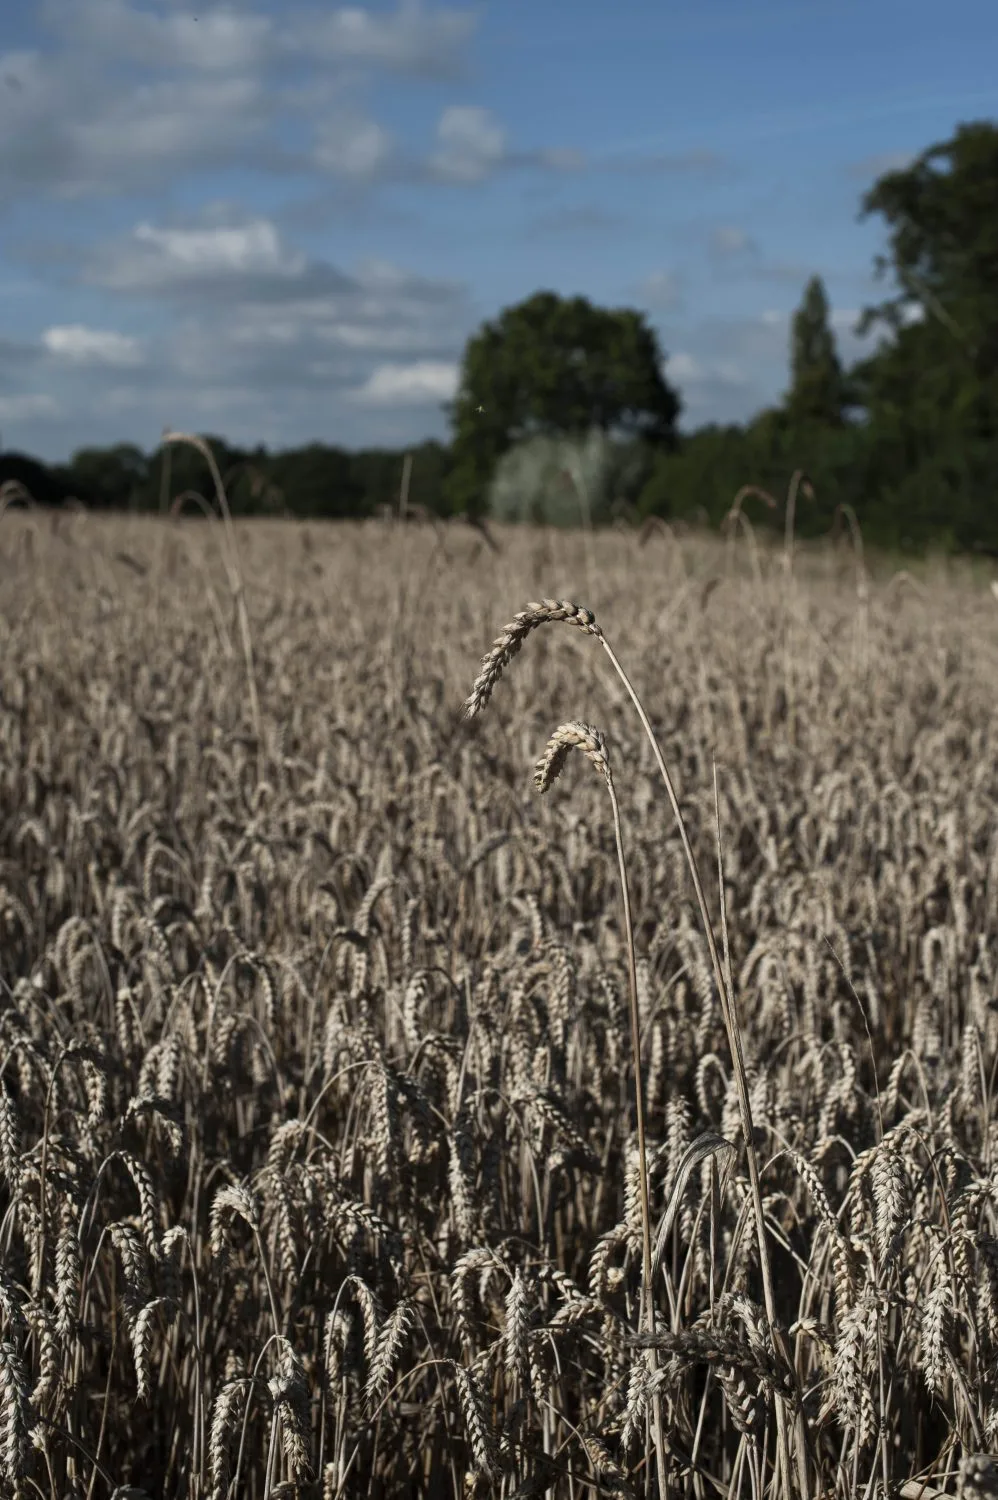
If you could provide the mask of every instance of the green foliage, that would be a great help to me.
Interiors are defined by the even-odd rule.
[[[820,277],[814,276],[808,282],[801,305],[793,317],[791,337],[791,386],[786,398],[785,407],[791,422],[798,427],[813,424],[835,427],[843,426],[848,398],[847,386],[829,321],[829,307],[824,285]]]
[[[149,478],[149,459],[133,444],[119,444],[109,449],[89,448],[78,450],[72,457],[70,469],[94,503],[121,510],[136,510]]]
[[[501,457],[515,444],[533,436],[576,436],[593,428],[633,436],[666,448],[674,442],[680,399],[662,377],[663,356],[654,333],[641,313],[631,309],[599,309],[582,297],[566,299],[545,291],[503,311],[495,321],[487,322],[465,347],[457,398],[449,407],[453,428],[453,465],[447,490],[454,510],[481,511]]]
[[[960,125],[951,141],[931,146],[907,168],[884,174],[863,197],[861,214],[881,213],[890,227],[890,257],[878,256],[874,264],[879,277],[891,269],[901,289],[894,297],[864,311],[864,327],[879,322],[896,331],[910,312],[915,309],[950,334],[952,358],[983,381],[998,368],[998,125],[990,121]],[[914,378],[925,369],[913,360],[908,368]],[[937,170],[940,162],[948,163],[948,171]]]
[[[201,453],[185,442],[158,446],[147,461],[144,480],[133,492],[132,507],[140,510],[155,511],[168,507],[173,500],[189,491],[199,494],[211,507],[215,505],[215,488],[209,467]],[[228,444],[225,439],[213,434],[202,434],[213,454],[221,475],[227,482],[227,490],[251,455],[245,451]],[[197,514],[197,508],[190,503],[184,506],[184,514]],[[247,495],[250,488],[248,476],[243,475],[243,481]],[[233,500],[238,495],[237,487],[233,484]],[[234,503],[233,509],[242,509],[238,503]],[[75,467],[78,455],[72,460]]]
[[[361,508],[364,514],[376,513],[380,507],[389,506],[394,510],[398,505],[405,453],[371,448],[351,455],[351,471],[362,492]],[[450,450],[442,443],[432,440],[411,448],[412,461],[408,497],[409,505],[440,513],[447,511],[444,493],[451,462]]]
[[[583,439],[536,434],[517,443],[503,454],[488,490],[490,514],[498,521],[527,521],[559,526],[598,525],[610,521],[617,506],[633,506],[651,466],[651,448],[641,440],[620,441],[609,438],[599,427],[592,427]]]
[[[66,466],[49,467],[32,457],[13,450],[0,452],[0,485],[8,483],[21,487],[35,504],[43,506],[58,506],[77,499],[88,506],[94,507],[100,503],[100,498],[83,479]]]
[[[862,213],[881,212],[890,227],[890,257],[877,256],[877,275],[893,270],[898,293],[864,312],[861,327],[882,325],[892,337],[853,371],[878,456],[876,510],[904,533],[920,539],[944,525],[954,545],[995,544],[994,472],[998,451],[998,125],[983,122],[959,126],[952,140],[929,148],[909,168],[883,175],[863,198]]]
[[[652,470],[639,496],[638,509],[643,516],[656,515],[671,519],[690,518],[702,510],[716,524],[730,506],[737,487],[751,480],[745,469],[751,458],[745,431],[736,425],[722,426],[710,424],[682,440],[675,452],[657,454]],[[762,479],[756,478],[750,482],[762,483]]]
[[[268,478],[287,496],[294,495],[294,509],[296,513],[321,518],[339,518],[366,513],[362,502],[364,495],[362,487],[352,468],[351,456],[342,449],[314,442],[304,448],[274,455],[266,463]]]

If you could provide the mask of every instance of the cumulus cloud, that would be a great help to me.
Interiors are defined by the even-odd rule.
[[[686,351],[678,351],[669,357],[666,363],[666,373],[670,381],[677,382],[698,380],[703,378],[704,370],[701,364],[693,355]]]
[[[76,193],[123,183],[134,185],[138,173],[157,167],[202,170],[246,157],[254,143],[261,143],[274,109],[260,77],[234,75],[220,78],[183,77],[167,82],[143,83],[123,91],[114,90],[92,117],[67,122],[75,155],[76,182],[67,185]]]
[[[210,288],[225,289],[247,296],[254,287],[301,282],[308,265],[305,255],[290,248],[271,219],[259,217],[236,222],[163,227],[143,220],[125,238],[99,248],[85,270],[85,280],[113,291],[138,293],[203,292]]]
[[[720,382],[729,387],[741,387],[750,383],[745,370],[733,359],[703,360],[686,351],[678,351],[666,361],[666,374],[673,383],[701,384],[705,382]]]
[[[444,109],[437,126],[438,147],[429,160],[431,165],[440,176],[462,182],[479,182],[502,162],[506,154],[505,133],[490,111],[481,107],[453,105]]]
[[[269,145],[267,133],[274,107],[262,76],[236,74],[211,78],[183,72],[167,80],[141,78],[126,83],[97,67],[87,68],[67,53],[20,52],[0,54],[0,72],[6,83],[0,90],[0,192],[8,198],[48,192],[75,198],[148,185],[150,171],[159,172],[158,187],[166,175],[192,169],[200,171],[247,159],[252,148],[260,166],[277,165],[285,155]]]
[[[359,118],[341,117],[324,123],[316,131],[313,158],[317,166],[324,170],[357,179],[370,179],[382,174],[394,158],[394,144],[391,134],[374,120]]]
[[[764,387],[753,379],[753,375],[737,358],[705,350],[694,352],[690,347],[678,350],[667,359],[665,368],[666,378],[682,393],[683,407],[681,427],[689,431],[708,419],[723,422],[742,421],[765,402]],[[691,340],[695,345],[703,342],[694,330]]]
[[[52,30],[77,49],[152,68],[186,68],[208,72],[241,72],[260,65],[274,44],[274,29],[269,18],[227,5],[199,7],[197,13],[178,11],[162,13],[139,9],[125,0],[73,0],[72,5],[46,0],[41,9]]]
[[[235,168],[286,180],[320,174],[355,186],[393,180],[474,186],[506,166],[561,173],[580,170],[586,159],[572,148],[539,146],[521,151],[510,146],[505,127],[490,111],[472,104],[450,103],[438,116],[432,141],[424,150],[402,149],[385,124],[370,115],[360,97],[378,72],[403,73],[428,80],[457,79],[479,15],[473,7],[450,7],[406,0],[383,12],[357,6],[274,8],[269,14],[258,4],[217,3],[192,11],[162,0],[45,0],[41,12],[48,29],[47,46],[0,53],[0,201],[51,194],[74,199],[139,191],[154,183],[159,192],[181,177]]]
[[[385,258],[369,258],[347,269],[305,254],[266,216],[239,217],[230,206],[217,205],[200,216],[177,224],[141,220],[130,232],[96,249],[84,269],[89,285],[109,295],[128,298],[139,318],[144,308],[171,307],[174,318],[140,350],[137,342],[78,325],[61,325],[46,332],[41,345],[65,381],[77,370],[76,411],[87,410],[90,393],[80,382],[83,365],[135,362],[129,386],[108,382],[101,390],[99,425],[125,413],[156,412],[155,432],[184,415],[205,422],[210,409],[226,417],[226,432],[243,441],[266,441],[268,427],[281,417],[286,432],[310,422],[312,435],[328,433],[330,421],[349,428],[352,442],[375,441],[393,425],[393,414],[423,408],[433,426],[443,431],[440,403],[455,393],[458,358],[473,321],[462,284],[420,276]],[[245,398],[230,411],[236,390]]]
[[[357,6],[340,7],[328,12],[317,10],[289,25],[286,45],[328,61],[367,64],[400,71],[442,77],[453,76],[459,69],[463,49],[476,25],[472,11],[429,7],[414,0],[404,0],[393,14],[379,16]]]
[[[142,351],[137,339],[114,331],[94,329],[81,324],[54,325],[43,332],[41,341],[45,350],[56,358],[78,364],[92,364],[116,367],[136,366],[142,362]]]
[[[240,72],[261,66],[270,59],[306,57],[328,63],[362,65],[433,76],[452,76],[460,67],[463,50],[477,21],[472,11],[427,5],[418,0],[401,0],[394,11],[378,15],[361,6],[299,7],[283,14],[283,25],[248,6],[228,3],[201,5],[194,11],[143,9],[127,0],[44,0],[41,11],[52,32],[74,49],[152,68],[188,68],[210,72]]]
[[[382,405],[421,405],[441,402],[452,398],[457,388],[459,371],[457,363],[423,360],[408,365],[396,364],[383,364],[378,366],[358,389],[351,393],[353,399],[361,404]]]
[[[439,405],[455,392],[460,349],[478,321],[462,283],[413,274],[393,259],[340,263],[318,239],[296,239],[296,233],[325,231],[338,210],[337,245],[355,244],[360,224],[384,233],[389,215],[417,214],[377,188],[400,183],[419,186],[426,201],[471,191],[507,172],[553,174],[599,173],[716,171],[718,158],[694,149],[656,155],[519,143],[514,122],[471,102],[466,57],[481,12],[476,0],[328,0],[203,0],[38,0],[29,20],[37,40],[0,53],[0,205],[59,195],[63,244],[34,240],[29,249],[33,297],[53,274],[84,287],[85,303],[47,305],[25,348],[0,371],[4,436],[46,432],[43,446],[118,440],[126,416],[130,435],[153,444],[166,421],[186,427],[212,422],[236,441],[408,441],[413,428],[444,429]],[[770,329],[756,320],[749,332],[685,334],[669,368],[696,401],[714,388],[745,401],[744,373],[786,358],[786,324]],[[547,191],[533,232],[587,235],[624,222],[597,202],[559,208]],[[765,264],[743,231],[721,226],[712,260],[713,275],[761,274]],[[652,312],[672,313],[683,306],[678,274],[662,267],[648,274],[637,295]],[[388,73],[406,125],[390,129],[373,89]],[[408,103],[420,95],[400,80],[433,81],[422,122]],[[206,191],[234,197],[193,211],[166,212],[164,204],[197,204]]]
[[[317,108],[348,86],[362,86],[371,72],[387,70],[430,78],[458,78],[463,54],[477,21],[476,11],[401,0],[394,10],[376,13],[358,6],[275,9],[272,15],[251,4],[220,3],[186,11],[160,0],[141,5],[134,0],[45,0],[40,15],[48,30],[47,46],[0,53],[0,196],[52,193],[70,196],[126,191],[147,185],[154,171],[159,189],[175,174],[233,166],[280,173],[318,168],[354,179],[371,179],[395,160],[388,130],[354,110],[314,124]],[[477,181],[469,163],[490,151],[487,128],[471,139],[472,125],[455,117],[437,141],[445,170]],[[302,121],[315,136],[311,154],[285,143],[299,136]]]

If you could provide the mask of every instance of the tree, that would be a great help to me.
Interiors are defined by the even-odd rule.
[[[278,487],[295,513],[314,517],[339,518],[362,514],[363,489],[352,471],[351,455],[342,449],[319,443],[312,443],[302,448],[272,455],[267,463],[267,475],[272,484]]]
[[[793,318],[791,337],[791,386],[784,403],[791,426],[842,427],[849,394],[829,320],[829,304],[822,279],[814,275],[808,283],[800,306]]]
[[[960,125],[952,139],[928,148],[909,167],[884,174],[863,197],[860,218],[878,211],[890,224],[890,257],[879,255],[874,264],[878,278],[892,268],[900,289],[895,296],[864,310],[861,326],[864,330],[880,320],[896,335],[912,313],[946,331],[952,341],[950,355],[985,380],[998,369],[998,125],[989,121]],[[949,171],[937,170],[939,161],[948,161]]]
[[[600,309],[582,297],[566,299],[544,290],[486,322],[465,348],[457,397],[449,408],[454,435],[448,489],[452,509],[478,512],[485,506],[488,487],[501,456],[514,444],[535,435],[579,437],[594,427],[608,434],[643,438],[653,446],[672,447],[681,400],[662,376],[663,355],[655,334],[641,313],[630,309]]]
[[[963,547],[998,541],[992,478],[998,453],[998,124],[982,122],[960,125],[951,140],[928,148],[909,167],[883,175],[863,197],[861,217],[880,212],[890,225],[889,254],[876,256],[875,273],[879,279],[892,270],[897,287],[894,295],[863,311],[861,330],[880,324],[887,334],[875,352],[849,373],[866,414],[872,463],[880,485],[879,509],[895,530],[919,542],[944,531],[954,545]]]
[[[386,449],[365,449],[351,455],[351,471],[361,490],[360,509],[366,514],[373,514],[382,506],[388,505],[394,510],[398,507],[404,453]],[[428,440],[409,449],[412,461],[408,498],[410,506],[423,508],[430,511],[441,511],[443,492],[450,461],[449,449],[436,440]]]
[[[11,450],[0,453],[0,485],[10,481],[21,485],[35,504],[43,506],[59,506],[71,500],[78,500],[90,507],[99,501],[91,489],[64,466],[49,466],[30,456]]]
[[[123,443],[109,448],[86,448],[78,450],[73,454],[69,468],[84,489],[95,497],[94,504],[116,510],[136,509],[149,480],[149,461],[139,448],[132,444]]]

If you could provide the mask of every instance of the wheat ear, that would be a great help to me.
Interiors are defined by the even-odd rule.
[[[547,599],[538,603],[530,603],[505,626],[482,661],[482,665],[465,705],[467,717],[475,717],[488,704],[495,686],[507,665],[519,651],[527,635],[541,624],[562,621],[573,625],[589,634],[602,638],[602,633],[592,612],[584,607],[571,602]]]

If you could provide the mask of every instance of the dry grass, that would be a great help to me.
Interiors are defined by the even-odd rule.
[[[853,550],[785,549],[671,533],[595,536],[597,598],[588,594],[584,538],[506,531],[496,555],[469,529],[105,520],[10,511],[0,529],[0,1495],[228,1497],[656,1494],[866,1496],[994,1493],[998,1430],[998,1190],[994,1077],[998,1040],[998,608],[968,572],[936,566],[906,591]]]

